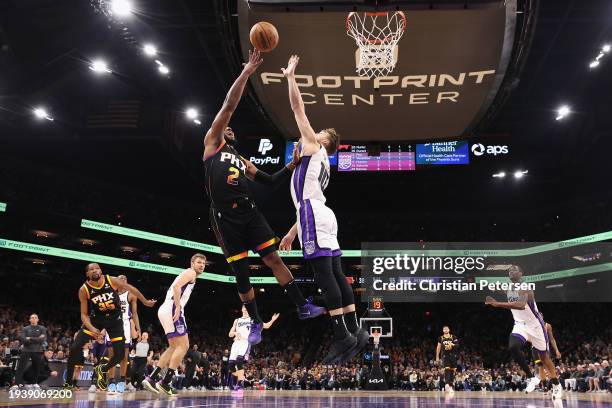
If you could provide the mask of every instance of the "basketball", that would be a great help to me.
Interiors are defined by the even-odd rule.
[[[252,26],[250,33],[250,39],[251,43],[255,48],[261,52],[267,52],[271,51],[277,47],[279,41],[279,37],[278,32],[275,26],[270,23],[266,22],[259,22]]]

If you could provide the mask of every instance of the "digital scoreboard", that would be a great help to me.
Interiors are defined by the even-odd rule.
[[[403,144],[371,146],[351,144],[352,145],[340,145],[338,152],[338,171],[414,171],[416,163],[415,156],[412,146]]]

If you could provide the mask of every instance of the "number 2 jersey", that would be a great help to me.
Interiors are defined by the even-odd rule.
[[[211,206],[217,208],[231,208],[238,200],[250,197],[250,191],[248,187],[248,180],[246,176],[246,164],[244,160],[234,148],[223,141],[215,153],[204,160],[205,180],[205,187],[211,201]]]

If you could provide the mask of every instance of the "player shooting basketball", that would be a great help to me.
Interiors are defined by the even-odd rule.
[[[277,173],[270,175],[258,169],[250,162],[242,157],[235,148],[236,136],[228,124],[240,100],[249,77],[262,62],[259,51],[249,51],[249,60],[230,89],[222,106],[205,137],[203,158],[205,170],[205,186],[211,202],[210,209],[210,221],[216,237],[235,276],[239,295],[253,322],[248,340],[250,344],[258,344],[261,340],[263,321],[259,314],[249,276],[248,249],[258,253],[264,262],[272,271],[277,280],[298,308],[299,319],[313,318],[324,313],[324,309],[307,302],[296,284],[291,273],[278,255],[276,246],[278,239],[253,201],[248,185],[247,177],[262,184],[275,184],[287,178],[296,163],[292,162]]]
[[[298,234],[305,260],[313,272],[316,283],[323,293],[332,322],[334,333],[334,341],[324,363],[342,363],[350,360],[368,343],[369,335],[357,323],[353,292],[341,268],[341,252],[337,238],[337,222],[334,212],[325,205],[326,199],[323,192],[330,180],[330,166],[328,157],[336,152],[339,142],[339,137],[335,130],[331,128],[315,133],[306,115],[303,101],[295,79],[295,69],[300,59],[296,54],[289,59],[287,67],[282,70],[288,81],[290,103],[301,135],[298,147],[302,160],[292,172],[291,193],[297,213],[297,221],[281,242],[280,249],[290,250],[294,237]]]

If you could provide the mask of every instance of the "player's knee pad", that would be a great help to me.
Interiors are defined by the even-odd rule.
[[[342,306],[345,307],[355,303],[353,291],[347,280],[347,279],[342,270],[341,260],[341,256],[332,257],[332,271],[340,290],[342,298]]]
[[[236,360],[236,365],[237,371],[243,370],[244,368],[245,361],[243,356],[238,356]]]
[[[239,294],[245,294],[249,292],[252,288],[250,281],[249,265],[246,258],[242,258],[231,263],[230,264],[233,271],[236,279],[236,283],[238,290]]]

